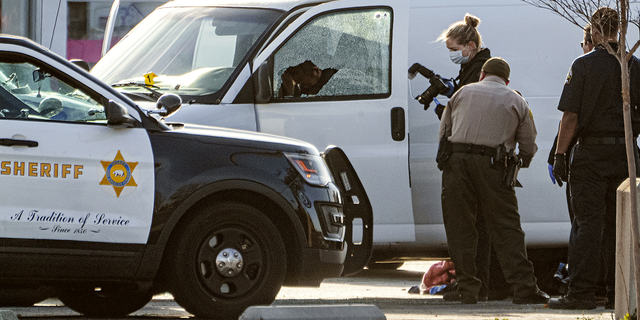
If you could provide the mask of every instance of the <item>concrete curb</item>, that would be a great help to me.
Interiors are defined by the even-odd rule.
[[[239,318],[239,320],[302,320],[306,319],[321,320],[336,320],[340,319],[359,320],[386,320],[384,313],[374,305],[317,305],[311,306],[308,305],[304,306],[285,306],[249,307]]]
[[[7,310],[0,310],[0,320],[18,320],[17,316],[13,311]]]

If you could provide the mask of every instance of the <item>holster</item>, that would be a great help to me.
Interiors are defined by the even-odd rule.
[[[523,187],[517,179],[517,177],[520,167],[520,160],[514,150],[511,150],[508,154],[506,161],[506,166],[504,170],[503,181],[504,184],[509,187]]]
[[[446,134],[443,134],[440,140],[436,157],[437,166],[440,171],[442,171],[446,162],[450,156],[452,152],[451,151],[451,144],[445,135]]]

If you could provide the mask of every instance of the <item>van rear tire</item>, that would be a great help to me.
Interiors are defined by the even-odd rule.
[[[561,283],[553,277],[560,263],[566,263],[567,260],[568,248],[553,248],[549,249],[528,249],[528,258],[533,263],[534,269],[534,275],[537,279],[538,287],[543,291],[550,295],[556,295],[560,294]]]

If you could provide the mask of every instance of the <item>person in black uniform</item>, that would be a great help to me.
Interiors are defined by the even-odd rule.
[[[553,173],[556,179],[571,182],[571,202],[574,212],[569,244],[569,287],[566,296],[549,300],[548,307],[554,309],[596,309],[595,290],[599,270],[601,249],[605,256],[605,283],[607,287],[607,308],[613,308],[614,300],[616,201],[616,189],[628,176],[628,170],[624,134],[623,109],[620,62],[608,52],[605,43],[609,44],[614,51],[618,49],[616,40],[619,17],[617,11],[603,6],[591,16],[592,38],[597,45],[594,51],[580,57],[574,61],[568,74],[558,107],[563,112],[554,160]],[[640,62],[633,56],[630,62],[631,110],[640,103]],[[570,176],[566,169],[566,156],[571,139],[577,136],[577,145],[573,148]]]
[[[438,40],[445,42],[448,49],[451,61],[456,64],[460,64],[460,70],[458,76],[453,80],[454,88],[452,95],[465,85],[479,81],[484,63],[492,57],[489,49],[482,47],[482,38],[477,29],[480,22],[480,18],[467,13],[463,21],[459,21],[453,24],[441,34]],[[479,301],[490,300],[502,300],[507,298],[510,287],[504,279],[503,273],[494,250],[492,248],[489,234],[486,228],[483,215],[478,210],[476,224],[476,231],[478,235],[478,244],[476,258],[477,276],[482,282],[482,287],[478,297]],[[462,298],[457,291],[443,295],[445,300],[458,301]],[[440,104],[436,99],[436,105],[435,112],[440,120],[446,106]],[[491,288],[489,285],[491,277]]]
[[[584,54],[586,54],[593,50],[595,46],[592,40],[591,33],[591,25],[587,24],[584,29],[584,33],[583,40],[580,44]],[[557,146],[557,135],[550,151],[548,159],[549,169],[549,173],[553,184],[556,184],[556,180],[553,174],[553,166],[554,158]],[[570,197],[570,186],[567,181],[566,190],[566,196],[568,209],[570,220],[573,221],[573,210],[571,206]],[[566,151],[570,152],[573,148],[577,142],[577,138],[574,136],[569,145]],[[569,172],[570,158],[570,153],[569,156],[565,157],[567,167],[566,168],[567,172]],[[562,181],[558,181],[557,183],[559,187],[562,187],[563,185]]]

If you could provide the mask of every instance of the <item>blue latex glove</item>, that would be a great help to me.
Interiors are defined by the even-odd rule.
[[[556,180],[553,174],[553,165],[549,164],[548,167],[549,174],[551,179],[554,185],[555,183],[556,185]]]

